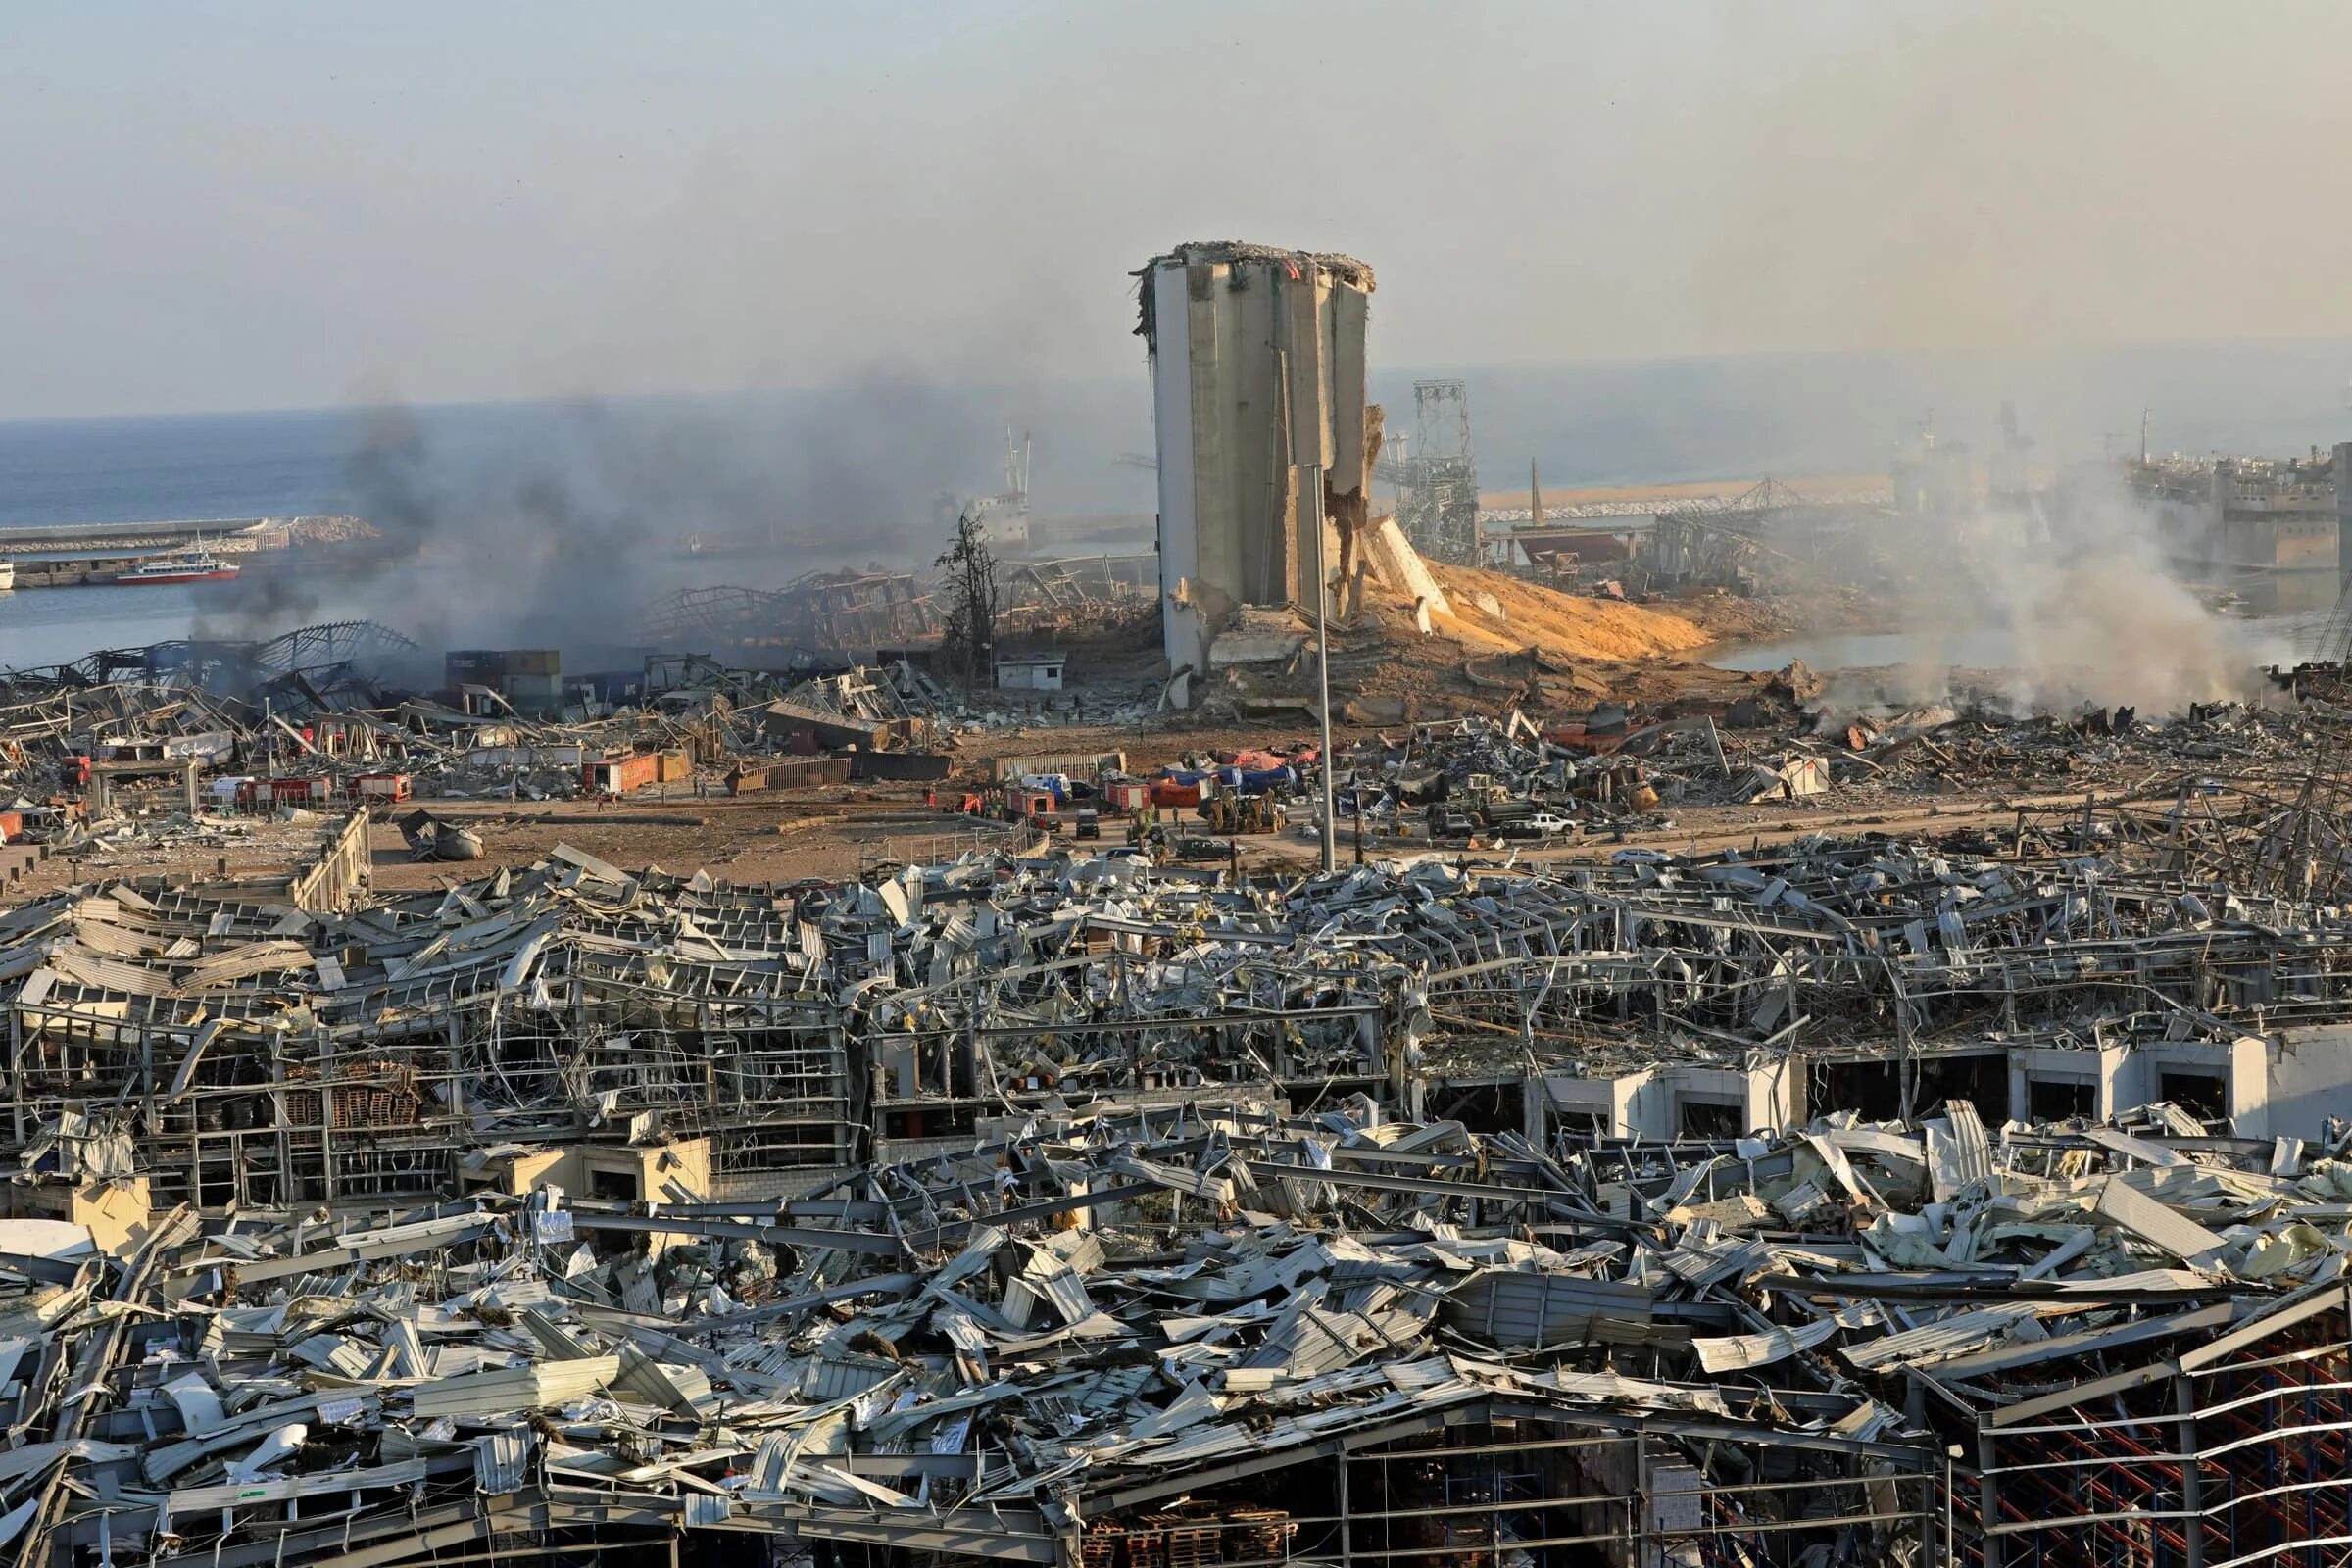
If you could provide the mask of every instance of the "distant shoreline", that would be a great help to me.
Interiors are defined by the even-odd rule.
[[[1764,475],[1736,478],[1593,486],[1542,486],[1544,506],[1581,506],[1615,503],[1655,502],[1662,506],[1685,501],[1734,498],[1757,485]],[[1779,481],[1808,498],[1829,502],[1886,490],[1888,480],[1882,474],[1801,475]],[[1507,509],[1523,506],[1530,497],[1526,485],[1515,488],[1485,490],[1478,501],[1481,509]]]

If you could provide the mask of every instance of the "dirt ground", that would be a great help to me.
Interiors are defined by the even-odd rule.
[[[742,799],[696,799],[675,789],[670,799],[649,791],[612,808],[585,802],[427,802],[436,812],[476,826],[486,843],[485,859],[456,864],[415,861],[390,819],[376,821],[371,832],[374,882],[385,889],[424,889],[455,884],[501,867],[526,867],[564,843],[633,871],[655,866],[683,875],[700,868],[740,886],[856,878],[876,863],[942,858],[1002,840],[1004,828],[926,807],[922,785],[842,787]],[[1671,830],[1586,840],[1550,849],[1469,853],[1470,861],[1563,862],[1602,857],[1628,846],[1699,853],[1780,843],[1819,831],[1932,835],[2010,824],[2017,809],[2080,806],[2082,793],[1984,792],[1876,809],[1798,804],[1692,807],[1677,810]],[[314,855],[331,823],[260,821],[224,844],[165,844],[86,858],[53,856],[6,893],[9,904],[79,883],[122,877],[245,878],[280,875]],[[1137,771],[1235,744],[1265,745],[1310,738],[1280,726],[1198,721],[1139,731],[1120,725],[1058,726],[967,736],[966,766],[993,755],[1123,750]],[[1243,865],[1274,871],[1304,870],[1319,853],[1312,829],[1301,824],[1284,834],[1240,839]],[[1363,726],[1335,726],[1340,743],[1373,733]],[[1123,829],[1106,822],[1102,848],[1123,843]],[[1670,668],[1650,672],[1664,690],[1677,690]],[[1338,850],[1343,862],[1352,859],[1353,847],[1344,831]],[[1392,846],[1370,850],[1373,858],[1415,852]]]
[[[1443,567],[1450,594],[1490,593],[1501,614],[1466,603],[1455,626],[1420,635],[1403,606],[1382,605],[1331,633],[1335,737],[1342,744],[1404,724],[1523,708],[1542,722],[1573,719],[1602,703],[1624,703],[1641,718],[1713,710],[1767,691],[1772,675],[1719,670],[1702,662],[1707,646],[1843,621],[1856,607],[1837,601],[1770,601],[1704,592],[1643,608],[1541,590],[1490,573]],[[604,808],[591,802],[417,802],[479,828],[487,858],[453,864],[414,861],[389,812],[371,830],[375,881],[387,889],[425,889],[537,861],[564,843],[634,871],[652,865],[685,875],[699,868],[738,885],[855,878],[877,862],[943,858],[998,840],[1005,830],[926,807],[923,785],[873,784],[733,799],[671,784]],[[1162,673],[1155,623],[1061,629],[1074,667],[1097,675],[1095,688],[1036,701],[1033,712],[1000,702],[992,723],[957,734],[956,770],[973,778],[990,758],[1125,752],[1132,772],[1234,747],[1272,748],[1314,739],[1313,720],[1298,697],[1312,688],[1312,658],[1262,688],[1275,702],[1211,705],[1200,713],[1154,712]],[[195,881],[279,876],[312,858],[333,823],[262,819],[198,830],[173,822],[159,797],[139,841],[37,859],[0,891],[0,906],[79,883],[149,877]],[[1698,808],[1679,813],[1674,831],[1626,841],[1661,848],[1707,848],[1841,827],[1937,831],[2001,804],[1953,798],[1896,819],[1800,807]],[[1314,840],[1298,832],[1242,844],[1247,859],[1298,863],[1314,857]],[[1544,852],[1544,858],[1604,853],[1614,842]],[[1359,695],[1387,703],[1379,712],[1341,713]],[[1116,823],[1105,824],[1105,845],[1124,838]]]
[[[653,865],[684,876],[700,868],[724,881],[748,885],[855,878],[870,860],[947,858],[1002,837],[1004,828],[974,827],[963,818],[925,808],[921,791],[893,794],[829,789],[754,799],[672,803],[636,800],[601,810],[588,802],[531,803],[513,808],[481,803],[451,803],[434,810],[477,828],[485,843],[485,859],[460,863],[416,862],[395,828],[379,822],[371,836],[376,885],[394,889],[434,887],[480,875],[497,866],[527,866],[564,844],[635,872]]]

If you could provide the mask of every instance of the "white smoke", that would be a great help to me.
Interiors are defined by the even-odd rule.
[[[2193,703],[2255,698],[2264,691],[2263,666],[2293,662],[2291,642],[2279,627],[2223,612],[2183,579],[2150,509],[2111,479],[2074,490],[2058,514],[1981,507],[1960,516],[1907,515],[1896,519],[1883,542],[1898,580],[1898,622],[1910,633],[1913,652],[1902,684],[1918,697],[1952,693],[1955,670],[1987,670],[1987,679],[1965,684],[2014,715],[2129,705],[2150,717],[2179,712]]]

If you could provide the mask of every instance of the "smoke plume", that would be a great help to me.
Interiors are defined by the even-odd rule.
[[[1916,701],[1966,692],[2016,715],[2070,711],[2088,706],[2133,706],[2148,717],[2179,712],[2192,703],[2259,697],[2264,665],[2293,661],[2291,643],[2278,626],[2221,612],[2209,594],[2183,580],[2154,511],[2109,474],[2070,485],[2061,503],[2000,508],[1979,502],[1960,514],[1905,514],[1892,518],[1875,541],[1893,586],[1887,612],[1907,634],[1911,655],[1891,691]]]
[[[993,490],[1001,483],[1005,410],[1022,411],[1026,395],[945,389],[908,376],[874,373],[822,393],[749,393],[718,397],[573,401],[565,404],[416,408],[382,400],[357,414],[345,472],[345,508],[380,535],[368,544],[305,549],[311,569],[256,570],[208,601],[199,636],[259,640],[312,620],[368,617],[399,629],[434,654],[449,647],[564,648],[569,668],[591,655],[626,658],[638,643],[643,609],[679,586],[776,587],[814,569],[926,564],[941,546],[935,511],[940,492]]]

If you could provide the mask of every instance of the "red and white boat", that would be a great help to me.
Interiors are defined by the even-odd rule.
[[[113,577],[115,585],[167,585],[234,579],[240,574],[240,565],[200,551],[192,554],[181,554],[145,562]]]

